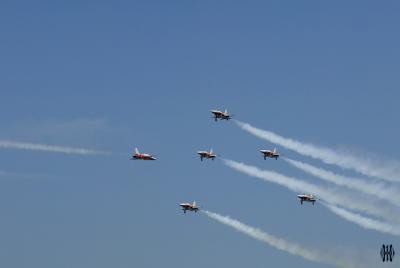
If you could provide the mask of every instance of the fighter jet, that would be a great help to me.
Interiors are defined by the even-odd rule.
[[[260,151],[263,155],[265,161],[267,157],[270,158],[275,158],[277,160],[280,155],[276,150],[276,149],[275,147],[273,151],[269,150],[260,150]]]
[[[214,120],[217,121],[219,120],[217,119],[224,120],[228,120],[232,119],[232,115],[229,114],[227,110],[223,111],[217,110],[211,110],[211,112],[213,115]]]
[[[134,153],[130,159],[133,160],[156,160],[155,156],[148,154],[146,154],[140,153],[138,149],[136,148],[135,147],[135,151]]]
[[[196,212],[196,214],[199,209],[200,209],[197,205],[196,207],[196,203],[194,200],[192,204],[188,203],[181,203],[180,206],[185,214],[187,210]]]
[[[203,158],[210,159],[214,160],[214,159],[217,155],[213,153],[213,151],[211,148],[209,152],[205,151],[198,151],[197,153],[200,157],[201,161],[203,161]]]
[[[297,195],[297,196],[299,199],[301,204],[303,204],[303,202],[312,202],[313,206],[314,204],[315,203],[317,199],[313,195],[301,194],[302,195]]]

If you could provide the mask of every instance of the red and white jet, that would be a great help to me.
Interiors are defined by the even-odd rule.
[[[131,160],[156,160],[155,156],[148,154],[140,153],[138,149],[136,148],[135,147],[135,151],[131,158]]]
[[[219,120],[217,119],[224,120],[228,120],[232,119],[232,115],[229,114],[227,110],[223,111],[217,110],[211,110],[211,112],[213,115],[214,120],[217,121]]]
[[[303,202],[312,202],[313,206],[314,204],[315,203],[317,199],[313,195],[301,194],[302,195],[297,195],[297,196],[299,199],[301,204],[303,204]]]
[[[276,150],[276,149],[275,147],[273,151],[269,150],[260,150],[260,151],[263,155],[265,161],[267,157],[271,158],[275,158],[277,160],[280,155]]]
[[[201,161],[203,161],[203,158],[210,159],[214,160],[214,159],[217,155],[213,153],[213,151],[211,148],[209,152],[205,151],[198,151],[197,153],[200,157]]]
[[[194,200],[192,204],[188,203],[181,203],[180,206],[185,214],[187,210],[196,212],[196,214],[199,209],[200,209],[197,205],[196,207],[196,203]]]

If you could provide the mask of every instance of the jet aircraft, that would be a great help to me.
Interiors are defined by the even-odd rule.
[[[217,121],[219,120],[217,119],[224,120],[228,120],[232,119],[232,115],[229,114],[227,110],[223,111],[217,110],[211,110],[211,112],[213,115],[214,120]]]
[[[307,194],[300,194],[302,195],[297,195],[297,196],[299,199],[301,204],[303,204],[303,202],[312,202],[313,206],[314,204],[315,203],[317,199],[316,200],[315,196]]]
[[[155,156],[153,155],[142,153],[141,154],[137,148],[135,148],[135,151],[131,158],[131,160],[156,160]]]
[[[280,155],[276,150],[276,149],[275,147],[273,151],[269,150],[260,150],[260,151],[263,155],[265,161],[267,157],[270,158],[275,158],[277,160]]]
[[[209,152],[205,151],[198,151],[197,153],[200,157],[201,161],[203,161],[203,158],[210,159],[214,160],[214,159],[217,155],[213,153],[213,151],[211,148]]]
[[[187,210],[189,211],[193,211],[197,213],[197,211],[200,209],[197,205],[196,207],[196,203],[194,200],[192,204],[188,203],[181,203],[180,206],[185,214]]]

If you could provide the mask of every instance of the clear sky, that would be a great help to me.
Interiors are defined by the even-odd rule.
[[[207,1],[1,1],[0,13],[0,139],[86,148],[114,152],[110,155],[92,156],[68,155],[44,152],[0,149],[0,262],[2,267],[12,268],[33,267],[41,268],[216,267],[325,267],[279,251],[212,221],[203,215],[183,214],[176,204],[193,200],[209,210],[234,217],[248,224],[311,248],[359,250],[377,255],[381,243],[394,243],[400,252],[400,239],[360,228],[337,217],[322,206],[300,206],[294,194],[283,187],[263,182],[231,170],[219,161],[200,162],[195,151],[212,148],[221,156],[323,184],[279,160],[264,161],[258,151],[275,146],[241,131],[233,122],[214,122],[210,117],[209,109],[229,109],[238,119],[285,136],[334,148],[346,149],[400,160],[399,126],[400,102],[400,35],[400,2],[394,1]],[[135,146],[145,151],[156,154],[159,160],[152,162],[128,161],[129,155]],[[322,164],[278,147],[286,155],[346,174],[355,174]]]

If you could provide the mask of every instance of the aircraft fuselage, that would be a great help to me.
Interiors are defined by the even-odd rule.
[[[215,121],[219,120],[217,119],[224,120],[230,120],[231,118],[231,117],[227,112],[223,112],[218,110],[211,110],[211,112],[213,115]]]
[[[296,196],[299,198],[301,204],[303,204],[303,202],[310,202],[314,205],[316,201],[316,198],[312,195],[300,195]]]
[[[275,158],[277,160],[279,158],[279,154],[275,152],[268,150],[260,150],[260,151],[263,155],[265,161],[267,157],[270,158]]]
[[[203,151],[199,151],[199,152],[196,153],[200,156],[200,158],[202,162],[204,158],[209,159],[210,159],[214,160],[216,156],[217,155],[210,152]]]
[[[156,158],[155,157],[148,154],[134,154],[131,159],[134,160],[156,160]]]
[[[197,212],[199,209],[198,207],[192,204],[187,203],[184,203],[180,204],[180,206],[185,214],[186,212],[187,211],[193,211],[197,213]]]

